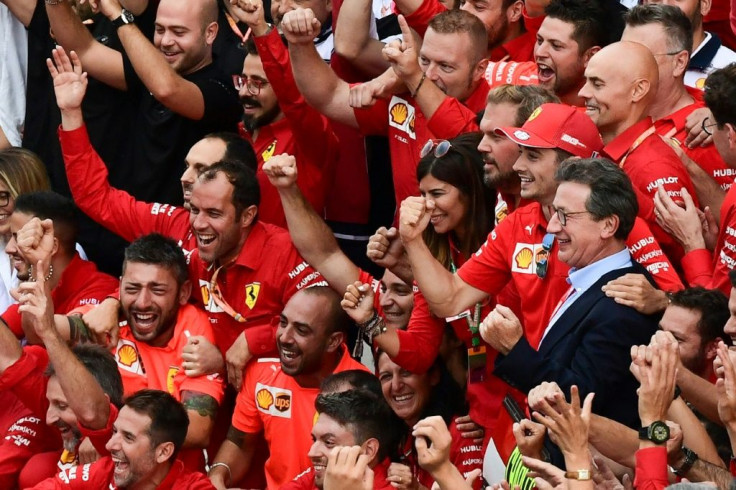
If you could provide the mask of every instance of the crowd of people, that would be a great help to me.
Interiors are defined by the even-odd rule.
[[[706,0],[0,0],[0,489],[390,489],[654,489],[736,485],[736,176],[736,0]]]

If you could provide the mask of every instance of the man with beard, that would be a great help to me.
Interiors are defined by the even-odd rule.
[[[10,227],[12,236],[6,248],[20,280],[25,281],[32,277],[32,270],[38,259],[37,252],[31,242],[21,238],[26,235],[19,232],[34,218],[54,220],[55,228],[54,240],[55,246],[51,253],[50,266],[46,278],[57,311],[65,313],[85,305],[96,305],[116,290],[118,282],[112,277],[98,271],[94,263],[81,259],[76,250],[77,219],[72,201],[54,192],[42,191],[22,195],[17,198],[14,211],[10,217]],[[24,334],[23,327],[17,303],[9,307],[0,318],[20,339]],[[30,340],[36,339],[32,330],[26,328],[25,334]]]
[[[254,36],[245,43],[246,55],[241,76],[234,75],[233,80],[244,110],[243,119],[240,127],[242,136],[252,144],[258,158],[258,176],[261,193],[260,220],[285,227],[286,221],[279,196],[262,171],[262,166],[271,156],[286,153],[294,155],[299,163],[299,175],[298,184],[307,200],[319,215],[324,216],[325,203],[339,155],[339,142],[328,119],[318,111],[307,104],[296,85],[289,60],[289,54],[278,31],[266,23],[262,2],[258,0],[250,3],[246,10],[238,9],[240,19],[248,24]]]
[[[340,297],[329,287],[316,286],[303,290],[292,296],[281,313],[276,336],[279,359],[262,359],[249,365],[246,371],[243,387],[239,393],[228,438],[221,447],[208,474],[217,489],[235,486],[250,466],[256,441],[262,432],[271,452],[265,468],[269,490],[276,490],[312,465],[308,455],[312,440],[309,434],[315,419],[314,403],[323,380],[334,372],[366,368],[351,358],[344,344],[344,338],[350,321],[340,306]]]
[[[520,127],[526,121],[536,108],[545,103],[556,103],[560,100],[544,88],[537,86],[526,86],[502,85],[491,90],[488,95],[486,107],[479,126],[484,135],[477,148],[484,160],[484,181],[486,185],[499,191],[495,212],[496,223],[500,222],[509,214],[519,207],[529,203],[520,196],[520,179],[513,167],[519,155],[519,146],[510,139],[496,133],[495,129],[501,127]]]
[[[551,91],[558,96],[563,103],[579,106],[584,105],[577,93],[584,83],[584,71],[589,59],[601,48],[620,37],[620,30],[611,29],[611,13],[601,7],[597,1],[581,0],[553,0],[545,9],[546,16],[538,30],[533,62],[516,63],[503,61],[489,63],[486,73],[486,79],[492,88],[500,84],[526,85],[538,84]]]
[[[687,86],[702,90],[708,75],[713,71],[736,61],[736,53],[722,44],[717,35],[704,31],[703,18],[710,12],[713,0],[643,0],[642,4],[663,4],[670,5],[680,8],[690,20],[693,30],[692,52],[685,75],[684,81]]]
[[[28,345],[22,348],[12,332],[5,325],[0,325],[0,389],[3,411],[2,442],[0,446],[0,484],[1,488],[30,487],[62,470],[76,466],[79,458],[78,449],[81,438],[80,425],[92,430],[104,429],[109,412],[117,413],[116,406],[121,406],[123,389],[120,375],[114,360],[108,352],[94,346],[78,346],[70,350],[55,332],[50,332],[46,348]],[[65,385],[71,382],[77,391],[64,390]],[[77,410],[82,405],[93,408],[87,411]],[[43,419],[55,430],[43,426]],[[45,274],[41,273],[40,278],[45,285]],[[99,391],[89,390],[89,386],[96,386]]]

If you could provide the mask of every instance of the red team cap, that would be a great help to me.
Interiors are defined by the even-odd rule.
[[[604,145],[595,123],[584,113],[572,106],[561,104],[546,103],[537,108],[530,116],[521,128],[511,127],[496,128],[495,132],[500,135],[504,135],[521,146],[547,149],[558,148],[581,158],[596,157]]]

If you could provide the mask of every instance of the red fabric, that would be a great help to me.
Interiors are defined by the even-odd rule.
[[[156,232],[176,240],[182,248],[187,258],[196,248],[196,239],[192,234],[189,222],[189,213],[186,209],[164,204],[138,201],[126,192],[110,187],[106,167],[90,143],[86,128],[84,126],[72,131],[58,130],[69,185],[76,205],[92,219],[128,241],[132,241],[146,234]]]
[[[275,322],[289,298],[299,290],[317,284],[327,285],[319,274],[301,258],[292,243],[287,230],[268,224],[255,222],[234,264],[219,272],[218,285],[227,303],[246,319],[246,323],[239,323],[217,306],[210,296],[210,283],[215,270],[202,262],[196,249],[189,263],[190,275],[194,285],[192,299],[196,305],[205,309],[208,313],[212,324],[216,342],[222,352],[226,352],[241,332],[245,332],[250,352],[258,358],[275,351]]]
[[[418,195],[419,186],[416,176],[416,169],[422,148],[428,139],[447,139],[452,138],[463,132],[477,131],[478,127],[475,122],[476,112],[484,108],[488,87],[481,83],[464,104],[450,97],[446,98],[429,121],[415,105],[414,100],[406,95],[394,96],[389,100],[380,100],[371,108],[353,109],[362,135],[388,135],[395,194],[397,206],[407,197]]]
[[[101,459],[94,463],[75,467],[65,471],[56,476],[38,484],[32,490],[39,490],[107,488],[111,490],[118,490],[113,478],[114,464],[110,456]],[[163,482],[156,486],[156,490],[167,490],[172,489],[209,490],[215,488],[204,474],[191,471],[180,461],[176,459]]]
[[[521,85],[536,85],[539,83],[538,78],[538,67],[534,61],[521,62],[511,61],[498,61],[489,63],[485,73],[486,81],[491,89],[504,84]]]
[[[498,61],[505,58],[509,61],[522,62],[534,61],[534,50],[536,43],[536,32],[531,32],[527,31],[492,50],[489,57],[490,61]]]
[[[448,9],[445,6],[437,0],[424,0],[420,6],[413,13],[404,16],[408,25],[418,33],[423,39],[430,20],[438,14]],[[396,14],[403,14],[395,7],[394,9]]]
[[[670,259],[678,263],[683,255],[682,247],[656,223],[653,210],[653,199],[658,187],[662,186],[673,200],[682,202],[681,188],[685,187],[698,205],[696,193],[690,177],[674,150],[655,133],[647,136],[633,151],[629,151],[640,137],[654,124],[650,118],[646,118],[626,130],[606,145],[603,151],[604,155],[620,165],[630,178],[634,187],[639,193],[639,214],[648,224]]]
[[[638,490],[659,490],[665,488],[669,485],[668,477],[666,448],[662,446],[651,447],[639,449],[636,453],[636,466],[634,483],[634,487]]]
[[[0,432],[3,436],[0,443],[0,488],[10,489],[15,488],[20,472],[28,460],[35,454],[60,446],[58,431],[56,434],[45,424],[45,420],[41,417],[33,414],[11,391],[2,391],[0,395],[0,405],[2,409],[0,416]],[[35,474],[51,475],[55,470],[59,451],[56,451],[56,459],[49,465],[34,468]]]
[[[732,187],[727,193],[721,207],[721,216],[719,233],[713,255],[706,249],[693,250],[684,256],[682,264],[687,282],[692,286],[700,286],[719,289],[728,296],[730,295],[731,285],[728,274],[736,264],[736,187]]]
[[[232,420],[232,426],[241,431],[248,433],[263,433],[270,451],[270,456],[265,466],[268,489],[277,489],[311,466],[311,462],[307,455],[312,444],[311,429],[317,416],[314,406],[315,399],[320,392],[319,388],[302,388],[294,378],[282,372],[279,359],[260,359],[247,365],[243,386],[237,397],[235,409]],[[341,348],[342,356],[333,373],[355,369],[367,371],[366,367],[352,359],[343,344]]]
[[[128,396],[142,389],[155,389],[168,392],[180,402],[182,391],[198,392],[210,396],[220,403],[223,397],[224,389],[222,377],[217,374],[193,377],[187,376],[181,368],[182,361],[181,354],[190,336],[202,336],[214,344],[214,336],[206,314],[192,305],[185,305],[179,309],[173,335],[167,345],[162,347],[154,347],[144,342],[137,341],[126,321],[121,324],[120,338],[113,353],[123,380],[124,394]]]
[[[481,444],[475,444],[472,439],[463,438],[457,426],[454,418],[449,425],[449,430],[452,437],[449,456],[449,460],[460,472],[465,477],[472,471],[483,467],[483,449]],[[426,488],[432,488],[434,480],[430,474],[418,465],[416,458],[416,453],[414,449],[415,439],[410,435],[407,440],[404,447],[405,453],[409,454],[410,464],[419,482]],[[476,490],[481,487],[481,481],[479,477],[473,486]]]
[[[76,253],[69,265],[65,268],[57,285],[51,292],[54,309],[57,313],[67,313],[80,306],[98,304],[118,288],[118,281],[112,277],[99,271],[93,262],[83,260]],[[13,304],[2,314],[2,318],[14,334],[20,338],[24,336],[18,304]]]
[[[323,215],[327,192],[332,186],[333,173],[337,164],[339,142],[328,119],[316,110],[307,104],[297,87],[291,69],[288,50],[284,45],[277,30],[273,29],[269,34],[254,38],[266,76],[275,93],[284,116],[281,120],[260,128],[256,140],[240,125],[242,135],[252,144],[258,159],[258,177],[261,193],[261,202],[259,208],[259,217],[264,222],[286,227],[286,221],[278,191],[269,181],[262,169],[263,165],[271,156],[286,153],[295,156],[298,168],[297,184],[308,202],[314,207],[318,214]]]
[[[663,136],[676,127],[676,132],[673,137],[678,142],[681,149],[706,172],[718,182],[724,190],[728,190],[736,177],[736,170],[727,166],[713,143],[705,147],[698,146],[691,148],[684,144],[688,132],[685,127],[686,118],[695,110],[705,106],[702,101],[697,101],[655,122],[656,133]]]

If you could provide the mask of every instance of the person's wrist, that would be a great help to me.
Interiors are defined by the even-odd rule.
[[[122,14],[123,9],[120,5],[116,5],[106,17],[111,21],[112,21],[120,17]]]
[[[259,21],[251,24],[248,24],[250,28],[253,35],[259,37],[266,35],[271,32],[272,26],[265,21],[265,19],[260,19]]]
[[[690,236],[685,239],[682,244],[684,253],[688,253],[700,249],[706,249],[704,238],[702,236],[699,232],[696,236]]]

